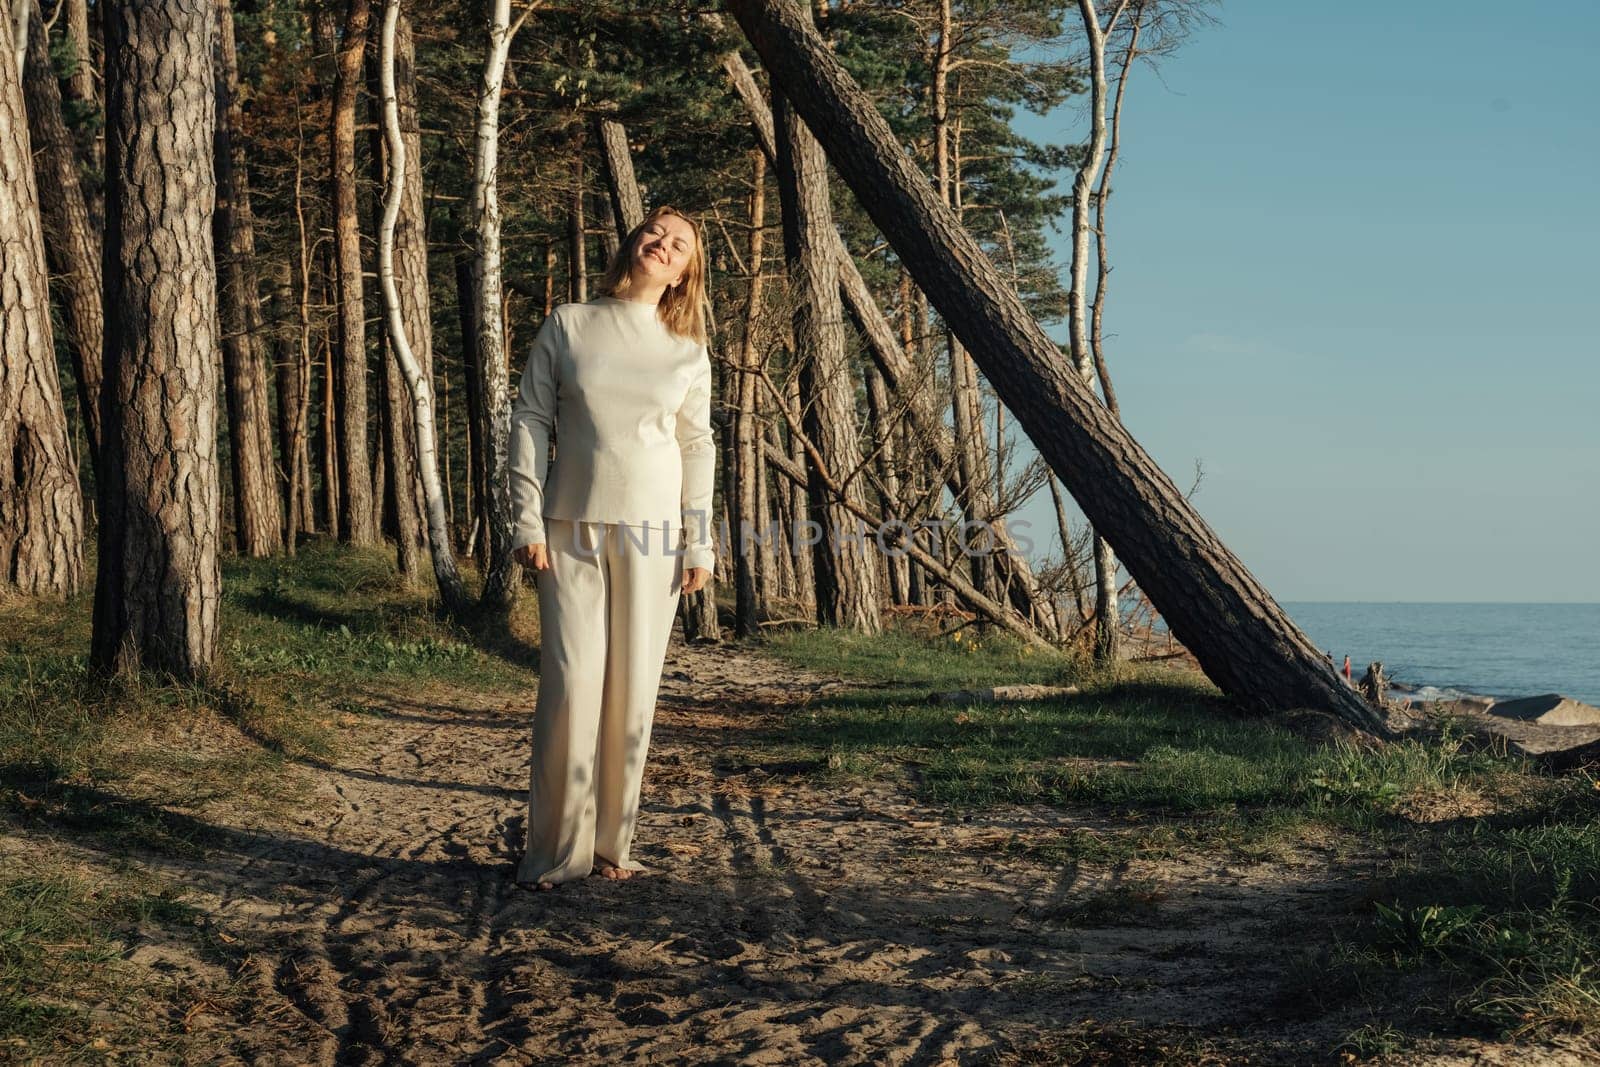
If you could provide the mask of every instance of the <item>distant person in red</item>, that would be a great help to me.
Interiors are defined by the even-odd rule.
[[[1344,678],[1349,682],[1352,678],[1351,660],[1350,655],[1346,654],[1343,661],[1343,672]]]

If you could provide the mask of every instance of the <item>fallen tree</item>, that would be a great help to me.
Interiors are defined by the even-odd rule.
[[[1336,676],[1331,666],[1237,558],[1222,544],[1174,484],[1082,381],[948,206],[943,203],[895,139],[889,126],[800,13],[785,0],[729,0],[728,6],[760,56],[771,78],[809,125],[829,158],[927,296],[974,358],[1038,450],[1213,682],[1239,704],[1258,711],[1303,707],[1326,711],[1369,732],[1387,733],[1382,716]]]

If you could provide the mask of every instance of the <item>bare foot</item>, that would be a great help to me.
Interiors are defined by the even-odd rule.
[[[536,883],[519,881],[517,884],[523,888],[539,892],[549,891],[555,889],[555,883],[548,881],[540,881]]]
[[[612,880],[622,881],[631,878],[634,873],[632,870],[620,867],[606,860],[596,860],[596,871],[602,877]]]

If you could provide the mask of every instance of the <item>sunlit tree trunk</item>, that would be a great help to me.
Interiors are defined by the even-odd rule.
[[[80,179],[76,145],[63,117],[62,100],[41,18],[35,8],[30,20],[30,40],[23,80],[44,233],[44,243],[71,356],[90,465],[96,465],[101,437],[99,402],[103,352],[103,323],[101,286],[102,252],[98,224],[91,214]]]
[[[1261,711],[1305,707],[1328,711],[1373,733],[1387,732],[1382,717],[1336,677],[1329,663],[1207,526],[1180,492],[1080,378],[1062,364],[1059,348],[1031,317],[1015,293],[910,161],[887,123],[807,22],[778,0],[728,0],[735,15],[767,67],[771,81],[806,117],[839,172],[947,322],[951,324],[1048,464],[1062,477],[1091,523],[1112,542],[1134,579],[1214,682],[1241,705]]]
[[[338,333],[335,367],[336,411],[340,536],[351,544],[368,545],[378,542],[378,517],[372,492],[373,476],[368,454],[367,343],[355,163],[355,122],[363,56],[371,17],[370,0],[347,0],[343,34],[337,50],[330,137],[332,164],[330,190],[336,268],[335,275]]]
[[[229,430],[236,542],[240,554],[256,557],[270,555],[283,545],[284,530],[273,455],[270,399],[255,261],[255,245],[244,145],[238,134],[243,112],[239,99],[238,69],[231,0],[216,0],[217,11],[215,164],[217,195],[213,224],[219,287],[218,299]]]
[[[775,95],[773,113],[778,136],[776,170],[791,291],[806,433],[818,446],[830,470],[847,479],[862,464],[854,408],[854,389],[844,345],[843,313],[836,262],[826,237],[835,231],[828,188],[826,162],[819,145],[781,95]],[[877,633],[881,625],[876,569],[862,541],[849,539],[860,523],[844,502],[830,501],[826,487],[819,482],[812,485],[811,518],[823,527],[814,551],[818,623]],[[859,478],[843,485],[853,504],[864,500]]]
[[[434,416],[431,368],[423,362],[427,349],[414,346],[407,321],[427,320],[427,306],[404,310],[396,262],[396,232],[407,190],[407,173],[420,167],[402,129],[400,105],[396,90],[399,0],[387,0],[382,28],[380,68],[388,178],[383,217],[379,234],[379,276],[385,305],[391,353],[405,379],[412,400],[416,471],[421,480],[426,504],[428,541],[441,598],[448,611],[460,611],[466,604],[466,595],[456,566],[440,474]],[[415,188],[414,221],[421,221],[420,181]],[[420,293],[413,277],[407,291],[412,298],[426,298],[425,282]],[[413,249],[410,272],[415,275],[418,252]],[[413,235],[413,244],[421,243],[420,230]],[[420,253],[425,276],[425,249]],[[408,64],[404,76],[413,76]]]
[[[118,4],[106,12],[107,192],[104,306],[107,320],[103,406],[104,434],[100,487],[100,537],[91,659],[100,670],[126,674],[148,667],[186,679],[203,679],[216,657],[220,580],[216,418],[217,292],[212,230],[215,195],[212,146],[215,101],[212,51],[216,26],[213,0],[149,0]]]
[[[31,595],[67,596],[80,589],[83,568],[83,509],[55,358],[42,225],[28,133],[29,128],[9,19],[0,19],[0,200],[0,335],[0,482],[0,589]]]

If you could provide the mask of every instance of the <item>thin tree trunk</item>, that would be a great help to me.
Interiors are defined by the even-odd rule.
[[[750,232],[747,259],[749,274],[743,319],[744,329],[739,348],[736,409],[734,415],[734,447],[731,453],[734,491],[724,497],[731,505],[730,529],[735,588],[735,629],[740,638],[757,636],[766,609],[759,595],[760,550],[756,539],[766,533],[760,522],[757,495],[765,474],[758,455],[759,432],[756,409],[758,379],[752,370],[760,363],[759,340],[756,333],[762,307],[766,168],[765,156],[758,152],[752,153],[752,184],[749,206]]]
[[[474,144],[471,235],[476,255],[472,272],[477,285],[473,306],[475,335],[475,380],[479,450],[480,492],[485,580],[481,597],[483,604],[506,610],[516,601],[521,571],[511,556],[514,524],[509,492],[509,447],[510,419],[509,374],[503,318],[504,302],[501,268],[501,219],[497,183],[500,98],[511,39],[537,4],[529,3],[513,24],[510,17],[510,0],[491,0],[488,39],[478,95]]]
[[[805,396],[801,418],[807,434],[818,445],[828,470],[845,472],[847,500],[832,502],[819,480],[812,486],[811,515],[824,528],[814,549],[818,623],[875,633],[881,628],[878,582],[871,558],[859,538],[850,540],[859,523],[850,506],[865,501],[859,481],[850,477],[862,463],[854,410],[854,391],[845,354],[842,310],[837,265],[825,237],[834,232],[825,157],[815,140],[781,95],[773,96],[773,109],[778,138],[777,176],[794,314],[795,343],[800,354],[800,386]]]
[[[731,8],[767,66],[772,82],[805,114],[839,171],[946,321],[952,324],[1049,465],[1062,477],[1093,525],[1109,539],[1136,581],[1217,685],[1242,705],[1261,710],[1307,707],[1328,711],[1364,729],[1385,733],[1384,720],[1336,677],[1328,662],[1200,518],[1179,490],[1076,375],[1062,366],[1058,347],[1034,321],[991,262],[908,160],[888,125],[806,21],[774,0],[728,0]]]
[[[79,149],[91,173],[98,175],[104,172],[104,151],[101,136],[103,113],[96,76],[97,65],[95,60],[89,8],[86,0],[66,0],[66,41],[71,69],[64,82],[64,98],[72,101],[83,118],[79,130]],[[103,223],[103,201],[100,186],[86,184],[83,190],[84,202],[97,235]],[[97,4],[96,15],[103,14],[103,7]]]
[[[336,374],[337,409],[335,415],[339,464],[340,535],[352,545],[372,545],[379,540],[377,514],[372,493],[373,477],[368,451],[367,350],[365,332],[365,311],[355,167],[355,118],[362,62],[371,16],[370,0],[348,0],[343,35],[337,54],[330,134],[332,169],[330,196],[335,250],[338,323]]]
[[[472,255],[459,255],[455,260],[455,276],[466,390],[466,410],[467,464],[465,474],[465,512],[469,529],[487,529],[487,493],[483,484],[485,423],[481,398],[481,379],[479,364],[481,318],[477,310],[479,284]],[[488,540],[486,536],[470,537],[465,549],[476,558],[480,573],[487,574]]]
[[[57,290],[57,300],[71,353],[79,407],[87,440],[87,459],[96,466],[101,438],[99,401],[103,353],[103,324],[101,284],[102,252],[98,222],[91,216],[81,183],[76,147],[64,119],[61,94],[49,54],[49,43],[37,8],[30,19],[30,41],[23,81],[44,233],[44,245]]]
[[[375,500],[381,501],[383,533],[396,545],[396,569],[406,584],[415,588],[424,585],[427,551],[425,506],[416,467],[416,446],[409,391],[387,335],[378,337],[379,448],[375,466]],[[423,249],[424,271],[417,290],[415,236],[423,227],[420,167],[407,167],[395,235],[396,282],[403,292],[402,307],[408,334],[426,374],[431,368],[431,323],[426,318],[429,302]],[[414,87],[407,81],[412,76],[414,51],[408,18],[401,17],[396,26],[396,91],[408,159],[420,160],[420,139],[415,120]],[[372,132],[371,165],[374,188],[384,189],[387,152],[385,147],[381,60],[376,40],[368,52],[368,85]]]
[[[572,184],[568,205],[569,298],[572,302],[581,303],[588,300],[587,256],[584,205],[584,159],[585,139],[580,125],[577,133],[572,165]]]
[[[384,298],[392,355],[397,359],[412,398],[417,467],[426,501],[428,536],[435,576],[446,611],[459,612],[468,603],[455,562],[440,478],[433,414],[431,368],[422,362],[426,349],[413,349],[397,281],[395,240],[397,224],[406,194],[408,169],[421,165],[409,159],[410,153],[402,129],[396,88],[399,0],[386,0],[382,30],[380,63],[389,178],[379,239],[379,274]],[[420,181],[416,186],[415,224],[420,232]],[[413,309],[412,315],[426,318],[427,307]],[[404,76],[413,76],[408,66]],[[425,250],[422,256],[425,274]]]
[[[620,122],[604,117],[597,117],[595,123],[601,161],[606,181],[618,241],[625,240],[628,234],[643,221],[645,212],[641,195],[637,183],[625,129]]]
[[[1085,156],[1075,172],[1072,195],[1070,288],[1068,298],[1070,351],[1074,367],[1092,393],[1095,376],[1093,353],[1086,325],[1091,206],[1095,184],[1106,153],[1106,84],[1104,57],[1105,39],[1092,0],[1078,0],[1078,7],[1088,42],[1091,65],[1091,135]],[[1120,638],[1117,597],[1117,562],[1112,549],[1096,526],[1094,550],[1096,597],[1095,661],[1103,665],[1117,661]]]
[[[148,667],[188,680],[205,679],[216,660],[220,590],[216,412],[217,291],[212,232],[215,192],[211,139],[215,112],[212,53],[216,10],[212,0],[157,0],[117,5],[106,13],[107,195],[104,304],[107,320],[103,406],[104,446],[100,490],[100,537],[91,660],[100,671],[131,674]]]
[[[888,323],[837,230],[824,235],[836,258],[845,306],[866,344],[867,351],[894,393],[912,397],[907,416],[920,442],[928,449],[929,463],[959,502],[966,496],[959,465],[951,460],[958,446],[931,402],[931,337],[925,329],[920,336],[921,358],[911,358],[899,347],[894,329]],[[994,525],[997,553],[992,560],[1007,577],[1014,604],[1025,617],[1050,616],[1027,562],[1001,522]],[[776,146],[771,112],[753,76],[736,50],[724,55],[721,61],[732,85],[745,106],[760,145],[770,164],[776,159]],[[721,25],[715,16],[706,16],[713,25]],[[925,307],[918,320],[927,321]],[[915,300],[925,302],[919,291]]]
[[[809,514],[810,495],[804,483],[790,484],[786,500],[785,535],[791,551],[792,581],[791,593],[804,612],[813,613],[817,611],[817,584],[815,574],[813,546],[799,544],[801,523],[811,521]],[[791,413],[798,413],[803,405],[798,374],[791,373],[786,382],[785,401]],[[804,448],[797,435],[790,434],[787,449],[777,454],[785,455],[803,471],[810,465]]]
[[[255,263],[255,247],[244,146],[238,134],[243,112],[239,99],[238,69],[231,0],[217,0],[215,164],[217,195],[213,221],[219,289],[218,299],[228,417],[237,549],[242,554],[256,558],[273,554],[283,544],[283,524],[273,460],[271,413]]]
[[[14,54],[11,21],[0,18],[0,55],[5,59],[0,75],[0,246],[6,253],[0,260],[0,430],[0,581],[0,589],[31,595],[67,596],[77,592],[82,583],[84,522],[82,498],[70,443],[53,342],[43,231],[28,132],[29,125],[20,80],[21,65],[9,62]]]

